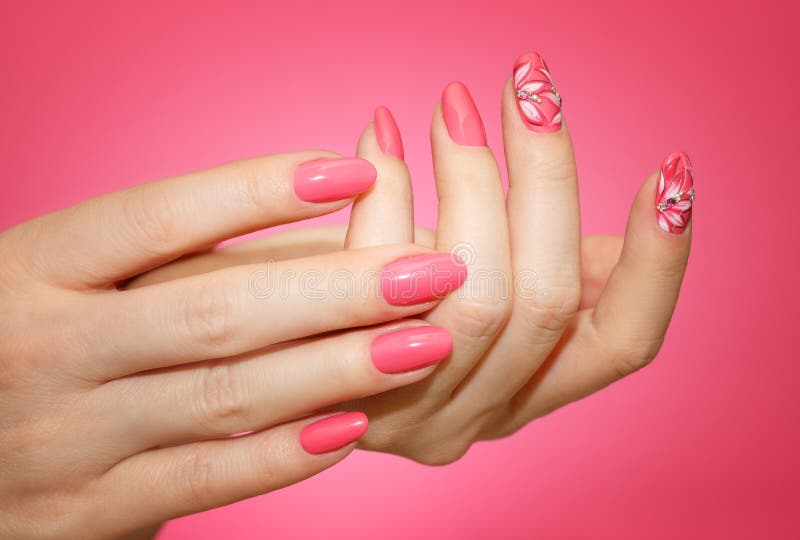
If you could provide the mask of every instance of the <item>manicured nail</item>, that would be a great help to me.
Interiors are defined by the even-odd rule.
[[[449,135],[457,144],[469,146],[486,146],[487,142],[484,127],[479,113],[469,92],[462,82],[452,82],[444,89],[442,97],[442,111]]]
[[[669,155],[661,164],[655,202],[658,225],[664,231],[676,234],[683,232],[690,220],[695,193],[693,185],[693,168],[687,154],[683,152],[676,152]]]
[[[382,296],[392,305],[408,305],[428,302],[447,295],[463,284],[467,276],[467,268],[463,261],[454,254],[444,253],[436,253],[409,257],[397,260],[384,267],[380,276]]]
[[[304,449],[311,454],[322,454],[339,449],[357,440],[367,431],[368,421],[366,415],[360,412],[349,412],[334,415],[315,422],[303,428],[300,434],[300,442]]]
[[[383,106],[379,106],[375,111],[374,116],[374,123],[376,136],[380,147],[383,153],[402,160],[404,157],[404,151],[401,137],[399,129],[392,114],[389,109]]]
[[[377,369],[384,373],[398,373],[416,370],[433,364],[447,357],[452,352],[452,339],[448,331],[443,328],[432,326],[420,326],[399,330],[381,335],[374,339],[371,345],[371,354],[372,360]]]
[[[294,188],[297,195],[300,199],[310,202],[328,202],[352,197],[368,189],[375,181],[377,174],[375,167],[368,161],[358,158],[323,158],[303,163],[297,167],[294,177]]]
[[[533,52],[522,54],[517,60],[514,67],[514,74],[515,96],[522,119],[526,126],[531,130],[537,132],[549,132],[558,131],[562,124],[562,100],[554,85],[548,67],[540,54]]]

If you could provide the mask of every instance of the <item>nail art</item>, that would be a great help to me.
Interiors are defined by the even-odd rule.
[[[301,446],[310,454],[321,454],[337,450],[353,442],[362,436],[367,431],[368,423],[366,415],[360,412],[349,412],[334,415],[312,423],[301,430],[300,437]]]
[[[436,363],[447,357],[452,352],[452,338],[446,329],[434,326],[419,326],[395,331],[380,335],[374,339],[371,345],[371,356],[373,363],[380,372],[392,374],[417,370]]]
[[[683,152],[676,152],[669,155],[663,162],[660,169],[655,203],[658,225],[663,231],[677,234],[683,232],[690,220],[695,193],[693,185],[693,168],[687,154]]]
[[[539,53],[531,52],[519,57],[514,66],[515,97],[523,121],[530,130],[538,132],[552,132],[560,129],[562,122],[562,99],[554,85],[548,67]]]
[[[374,124],[376,137],[380,148],[384,154],[389,155],[402,160],[404,157],[404,151],[399,129],[393,116],[389,109],[383,106],[379,106],[375,111],[374,116]]]
[[[425,303],[446,296],[463,284],[467,276],[467,268],[465,264],[457,255],[448,253],[434,253],[403,258],[386,265],[381,272],[380,279],[381,292],[384,299],[392,305],[408,305]]]
[[[371,187],[377,176],[377,171],[371,163],[363,159],[357,158],[322,158],[303,163],[297,167],[294,176],[294,186],[295,192],[300,199],[310,202],[328,202],[352,197]]]

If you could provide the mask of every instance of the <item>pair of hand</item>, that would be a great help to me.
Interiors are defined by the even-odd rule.
[[[561,119],[561,100],[539,55],[521,56],[503,92],[503,130],[510,187],[507,198],[476,107],[463,84],[448,85],[433,115],[431,137],[440,213],[436,234],[413,229],[410,182],[397,126],[383,107],[360,137],[357,158],[342,158],[327,152],[299,152],[249,160],[104,196],[13,228],[0,235],[0,362],[3,372],[0,406],[0,531],[9,536],[117,536],[159,521],[228,503],[297,482],[340,461],[355,447],[392,452],[429,464],[451,463],[475,441],[506,436],[539,416],[590,393],[646,364],[657,353],[675,304],[689,251],[693,172],[685,154],[673,154],[644,183],[635,200],[624,242],[614,237],[581,238],[576,171],[569,134]],[[244,233],[335,211],[353,202],[349,228],[296,231],[211,252],[209,246]]]

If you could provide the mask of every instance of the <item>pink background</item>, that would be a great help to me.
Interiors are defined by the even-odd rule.
[[[601,393],[536,422],[507,441],[478,444],[460,463],[431,469],[391,456],[359,452],[337,467],[296,487],[168,524],[160,538],[385,538],[797,538],[800,499],[797,326],[797,178],[798,74],[798,16],[792,2],[551,2],[336,2],[330,7],[295,0],[283,3],[3,2],[0,12],[0,161],[2,165],[0,229],[97,194],[246,156],[314,146],[349,153],[377,103],[389,105],[400,124],[414,180],[419,223],[430,226],[436,221],[428,142],[430,113],[445,83],[460,78],[470,87],[486,124],[491,147],[502,156],[498,105],[502,85],[518,53],[533,48],[545,54],[562,96],[579,159],[585,233],[622,233],[629,204],[641,180],[672,150],[686,149],[696,167],[695,237],[690,267],[666,345],[654,365]],[[341,212],[322,221],[345,222]]]

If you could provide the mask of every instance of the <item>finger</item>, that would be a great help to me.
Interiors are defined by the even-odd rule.
[[[596,305],[602,291],[605,287],[612,271],[619,259],[624,239],[620,236],[600,235],[583,236],[581,243],[581,298],[579,310],[591,308]]]
[[[124,506],[126,510],[126,533],[146,523],[164,520],[221,506],[288,486],[323,471],[345,458],[354,449],[354,442],[367,430],[367,418],[363,413],[353,412],[303,419],[250,435],[152,450],[132,456],[118,464],[99,480],[103,488],[97,491],[104,494],[100,509]],[[100,511],[94,516],[98,520],[109,520],[107,531],[119,526],[120,516]]]
[[[492,406],[504,402],[518,391],[541,364],[555,345],[579,306],[581,278],[580,261],[580,217],[577,174],[571,140],[561,115],[561,99],[554,87],[544,62],[537,53],[527,53],[516,61],[513,79],[506,82],[503,98],[503,133],[509,177],[508,210],[515,290],[513,310],[505,331],[494,347],[492,361],[483,363],[470,377],[469,389],[464,398]]]
[[[197,253],[152,270],[125,282],[124,289],[132,289],[238,265],[259,263],[268,260],[279,261],[329,253],[343,249],[347,226],[341,225],[314,228],[290,230],[243,242],[206,252]],[[414,227],[415,244],[432,249],[435,245],[435,232],[422,227]]]
[[[454,352],[449,362],[440,367],[440,375],[428,382],[433,390],[432,395],[449,395],[490,346],[507,319],[511,300],[508,286],[511,266],[504,192],[498,167],[491,150],[487,146],[482,122],[476,107],[466,87],[458,82],[449,84],[444,90],[441,104],[435,109],[431,129],[431,138],[439,208],[436,246],[438,250],[458,253],[468,264],[471,273],[460,295],[453,295],[432,311],[427,320],[451,331],[454,339]]]
[[[684,153],[675,153],[666,158],[659,173],[650,177],[642,186],[633,205],[620,258],[613,271],[595,309],[583,311],[575,322],[569,338],[515,399],[516,424],[521,425],[531,419],[590,394],[644,366],[655,357],[661,345],[675,306],[688,259],[691,240],[691,211],[694,194],[692,166]],[[668,233],[659,227],[663,212],[653,208],[670,197],[676,197],[667,211],[674,213],[667,223],[682,225],[672,227]],[[663,189],[659,188],[663,174]]]
[[[431,374],[434,364],[450,355],[452,341],[447,331],[418,320],[407,320],[402,322],[264,349],[235,358],[183,366],[169,371],[159,370],[109,382],[98,390],[98,401],[120,411],[111,417],[124,420],[109,426],[107,439],[120,441],[128,454],[158,445],[217,437],[260,429],[349,400],[365,397],[415,382]],[[125,411],[137,411],[134,416]]]
[[[377,170],[377,179],[372,188],[358,197],[353,205],[345,245],[348,249],[398,243],[410,243],[414,241],[412,192],[408,168],[403,160],[403,149],[399,131],[393,117],[386,107],[378,107],[375,112],[374,123],[367,125],[360,138],[358,145],[357,156],[373,163]]]
[[[56,284],[75,288],[106,286],[222,240],[259,229],[332,212],[349,204],[354,196],[372,185],[377,172],[369,162],[355,158],[341,158],[327,152],[308,151],[282,154],[231,163],[212,169],[143,185],[97,198],[43,218],[31,224],[35,232],[35,248],[27,256],[32,260],[30,266],[45,279]]]
[[[310,229],[301,229],[285,231],[268,236],[239,243],[216,250],[195,254],[145,273],[126,282],[125,289],[132,289],[238,265],[254,264],[268,260],[283,260],[330,253],[342,249],[347,227],[341,224]],[[623,238],[619,236],[603,235],[592,235],[581,238],[581,298],[580,309],[594,307],[621,252]],[[422,227],[415,227],[415,242],[419,245],[433,249],[435,245],[435,233]]]
[[[686,153],[673,153],[665,159],[658,174],[645,182],[633,207],[620,259],[614,269],[594,311],[594,325],[599,335],[608,342],[633,346],[644,345],[646,349],[656,351],[660,345],[672,315],[683,278],[689,254],[691,235],[689,224],[694,194],[692,166]],[[656,220],[652,219],[655,205]]]
[[[325,254],[343,250],[346,226],[342,225],[334,225],[315,228],[306,228],[289,230],[211,250],[190,255],[142,274],[125,282],[124,289],[128,290],[239,265],[255,264],[270,260],[277,261]]]
[[[227,357],[281,342],[335,330],[375,324],[430,310],[440,299],[460,286],[466,278],[466,266],[447,253],[433,253],[415,245],[396,245],[340,252],[308,258],[236,267],[133,290],[96,295],[81,304],[81,316],[75,318],[74,331],[92,353],[91,364],[79,366],[90,377],[105,380],[136,372],[194,361]]]

